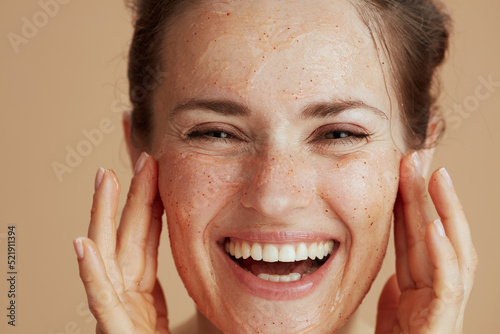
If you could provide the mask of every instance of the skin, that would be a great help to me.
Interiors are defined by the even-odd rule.
[[[430,154],[410,154],[402,138],[404,131],[393,92],[384,79],[384,68],[366,28],[349,2],[318,0],[313,7],[300,1],[282,3],[278,1],[231,2],[222,4],[206,3],[178,18],[173,28],[167,32],[164,62],[168,75],[155,94],[153,155],[141,154],[117,235],[114,222],[119,194],[118,180],[112,171],[101,171],[97,178],[89,237],[75,241],[81,274],[100,333],[129,333],[168,332],[164,299],[156,281],[157,249],[161,227],[161,211],[165,208],[173,254],[179,274],[204,317],[193,325],[197,332],[217,331],[215,327],[226,333],[332,333],[337,331],[355,311],[379,271],[386,249],[393,213],[396,228],[397,278],[389,281],[381,297],[376,333],[391,332],[395,328],[406,333],[460,333],[465,306],[472,284],[477,260],[465,217],[453,188],[442,170],[432,173],[429,191],[448,237],[440,235],[440,224],[433,222],[422,170],[429,162]],[[278,301],[255,296],[241,287],[220,259],[218,242],[224,237],[247,231],[269,233],[301,231],[323,233],[341,242],[326,276],[309,294],[300,298]],[[229,101],[244,107],[245,113],[220,113],[220,107],[193,106],[193,101]],[[306,115],[305,111],[321,104],[344,106],[355,101],[355,106],[337,113]],[[350,134],[347,138],[330,139],[333,130]],[[133,163],[137,161],[140,153],[130,145]],[[124,128],[129,139],[130,124],[126,118]],[[226,139],[214,137],[213,132],[228,134]],[[107,298],[99,298],[105,290]]]
[[[167,38],[170,42],[166,58],[168,78],[158,91],[154,154],[160,167],[160,193],[167,213],[173,253],[179,273],[202,313],[225,332],[250,331],[295,332],[336,330],[356,308],[378,272],[386,247],[398,181],[400,152],[392,137],[389,98],[385,89],[382,72],[370,35],[349,3],[337,2],[333,13],[327,2],[320,2],[320,7],[294,6],[271,18],[266,13],[274,13],[283,6],[278,3],[259,2],[247,8],[238,2],[228,6],[207,5],[180,20]],[[328,278],[311,294],[302,299],[278,303],[253,296],[241,288],[217,257],[217,242],[223,237],[248,230],[262,232],[291,231],[314,231],[336,236],[342,244]],[[248,115],[228,116],[193,106],[176,113],[169,111],[191,99],[230,100],[248,107]],[[332,103],[338,100],[363,102],[386,113],[357,108],[329,117],[303,117],[303,109],[319,103]],[[331,130],[346,130],[372,134],[368,140],[325,140],[321,137]],[[202,131],[223,130],[236,137],[227,141],[209,142],[206,137],[185,138],[193,129]],[[299,17],[291,28],[285,17]],[[396,136],[400,137],[401,129],[395,124]],[[316,319],[331,319],[319,323]],[[257,317],[259,322],[247,321]]]

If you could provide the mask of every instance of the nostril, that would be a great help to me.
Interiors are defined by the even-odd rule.
[[[241,199],[241,203],[244,207],[254,209],[264,215],[270,217],[279,217],[294,210],[308,207],[310,205],[312,196],[304,191],[298,191],[281,186],[275,185],[270,185],[267,183],[260,186],[247,189],[243,194]]]
[[[246,166],[247,175],[246,184],[241,200],[241,204],[247,208],[252,208],[266,216],[273,217],[278,217],[288,213],[293,210],[308,207],[312,201],[314,193],[311,188],[314,179],[311,174],[313,171],[305,167],[304,163],[300,164],[295,163],[291,154],[273,154],[269,151],[262,153]]]

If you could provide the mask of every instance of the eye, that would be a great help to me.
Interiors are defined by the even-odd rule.
[[[238,129],[231,125],[220,123],[206,123],[195,126],[185,134],[185,138],[195,145],[202,145],[207,148],[214,147],[227,147],[228,145],[233,146],[246,142],[245,135]]]
[[[332,145],[330,144],[339,145],[352,145],[370,136],[368,133],[356,132],[347,131],[343,130],[336,130],[327,132],[322,135],[322,139],[329,142],[327,144]]]
[[[221,123],[209,122],[210,123],[199,124],[184,133],[184,139],[189,146],[203,151],[206,154],[225,155],[229,155],[229,156],[245,152],[248,146],[248,137],[243,132],[233,125],[225,123]]]
[[[353,146],[355,146],[363,141],[368,141],[371,134],[364,129],[356,125],[350,124],[329,124],[319,128],[310,136],[310,140],[312,143],[320,148],[329,149],[333,148],[338,149],[348,149]]]
[[[351,137],[353,134],[347,131],[333,131],[326,133],[324,136],[325,139],[341,139]]]
[[[208,137],[222,139],[232,139],[233,135],[225,131],[217,130],[211,130],[207,131],[195,131],[188,134],[188,136],[192,138],[199,137]]]

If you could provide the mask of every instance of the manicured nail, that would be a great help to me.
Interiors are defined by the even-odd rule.
[[[73,242],[74,248],[77,255],[77,257],[79,260],[83,259],[84,255],[84,251],[83,242],[82,244],[83,239],[84,238],[80,237],[73,240]]]
[[[414,152],[412,155],[412,157],[413,163],[416,169],[419,173],[419,174],[423,176],[423,169],[421,161],[419,156],[417,152]]]
[[[128,119],[130,119],[132,114],[131,110],[125,110],[124,112],[123,110],[122,118],[123,120]]]
[[[445,168],[441,168],[439,171],[440,173],[446,181],[451,188],[454,188],[451,178],[449,174]]]
[[[444,228],[440,219],[436,219],[434,222],[434,226],[435,225],[438,232],[441,237],[446,237],[446,234]]]
[[[95,181],[95,191],[97,191],[102,181],[105,171],[105,169],[101,167],[100,167],[97,172],[96,174]]]
[[[136,163],[135,169],[134,171],[135,175],[139,174],[143,168],[145,164],[146,160],[149,155],[145,152],[142,152],[137,162]]]

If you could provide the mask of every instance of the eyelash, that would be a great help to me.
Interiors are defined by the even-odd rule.
[[[331,128],[321,132],[321,128],[316,130],[310,137],[313,139],[309,140],[312,144],[327,146],[348,145],[352,146],[358,143],[362,140],[368,141],[369,138],[372,134],[365,132],[345,129],[338,126],[333,129]],[[234,140],[241,141],[245,141],[242,137],[224,129],[216,128],[209,128],[205,129],[196,129],[186,134],[189,139],[204,142],[228,144]],[[333,134],[332,138],[326,138],[329,134]],[[353,127],[352,125],[348,125],[348,127]]]
[[[327,146],[348,145],[354,146],[358,143],[363,140],[367,141],[372,134],[364,132],[357,131],[345,129],[330,129],[319,133],[321,134],[315,138],[311,140],[313,143]],[[333,134],[332,138],[326,138],[328,134]],[[346,134],[346,136],[342,136]]]
[[[205,129],[194,130],[186,134],[186,138],[187,137],[192,140],[202,141],[209,142],[220,142],[227,143],[231,140],[243,140],[237,136],[230,132],[223,129],[213,128],[209,128]],[[213,136],[216,134],[226,134],[228,137],[218,136]]]

